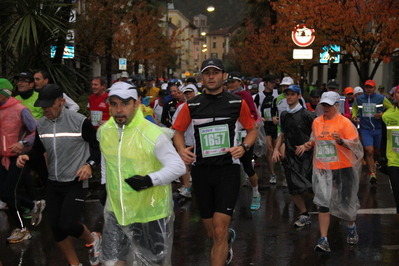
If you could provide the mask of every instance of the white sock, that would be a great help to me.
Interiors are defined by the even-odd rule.
[[[255,197],[259,195],[258,189],[258,185],[252,187],[253,191],[253,196]]]

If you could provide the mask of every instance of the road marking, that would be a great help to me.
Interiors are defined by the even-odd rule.
[[[380,247],[382,247],[382,248],[390,250],[398,250],[399,249],[399,245],[384,245]]]
[[[373,209],[359,209],[357,213],[358,214],[396,214],[396,208],[377,208]],[[311,214],[318,214],[318,212],[308,212]]]

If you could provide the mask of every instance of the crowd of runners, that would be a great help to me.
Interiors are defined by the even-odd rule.
[[[101,76],[94,77],[91,82],[92,93],[87,100],[88,115],[79,114],[79,107],[50,77],[46,71],[24,72],[15,77],[16,87],[7,79],[0,78],[0,135],[1,139],[0,192],[0,209],[8,209],[10,222],[15,228],[7,239],[8,243],[15,245],[31,238],[30,229],[41,223],[42,211],[46,210],[54,240],[62,254],[71,266],[82,265],[75,251],[73,237],[80,239],[87,247],[91,265],[171,265],[174,220],[172,182],[180,184],[177,192],[186,199],[196,198],[197,205],[207,236],[213,240],[210,257],[212,266],[229,265],[233,259],[233,243],[237,234],[230,224],[241,185],[252,187],[251,211],[255,212],[264,206],[258,187],[258,175],[255,169],[260,163],[267,164],[270,186],[276,185],[277,177],[273,167],[279,162],[284,170],[284,182],[297,209],[298,218],[292,226],[301,227],[310,225],[312,221],[303,196],[310,195],[317,207],[320,238],[315,245],[315,251],[331,252],[328,237],[330,214],[348,222],[346,240],[349,245],[355,245],[360,241],[357,233],[356,216],[359,206],[358,194],[360,174],[365,167],[370,183],[375,187],[378,181],[376,175],[378,169],[389,176],[394,199],[399,213],[399,86],[393,88],[387,93],[378,88],[374,80],[368,80],[361,86],[341,88],[337,79],[331,79],[325,84],[299,87],[292,77],[279,77],[269,74],[262,78],[245,78],[237,71],[226,71],[222,60],[210,57],[202,63],[200,76],[186,80],[174,79],[164,82],[151,76],[129,75],[124,71],[109,89]],[[80,221],[89,188],[89,179],[97,174],[104,189],[99,198],[104,207],[104,224],[102,232],[93,232]],[[45,198],[38,198],[36,188],[38,184],[46,188]]]

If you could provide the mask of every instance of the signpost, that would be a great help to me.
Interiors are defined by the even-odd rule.
[[[127,59],[125,58],[119,58],[119,70],[127,70]]]
[[[295,44],[300,47],[306,47],[312,44],[315,39],[314,31],[316,30],[307,28],[305,24],[301,24],[296,26],[294,30],[292,32],[292,39]],[[306,59],[312,59],[313,57],[313,50],[311,49],[294,49],[293,54],[293,58],[296,59],[301,59],[300,72],[300,86],[301,90],[303,89],[304,77],[304,71],[303,60]]]
[[[328,45],[330,46],[325,46],[322,48],[324,52],[320,53],[320,63],[339,63],[340,61],[340,55],[338,54],[340,51],[340,46],[336,45]],[[335,55],[332,55],[332,53],[335,53]]]

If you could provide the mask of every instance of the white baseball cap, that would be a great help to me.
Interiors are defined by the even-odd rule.
[[[281,85],[292,85],[294,84],[294,80],[290,77],[284,77],[280,84]]]

